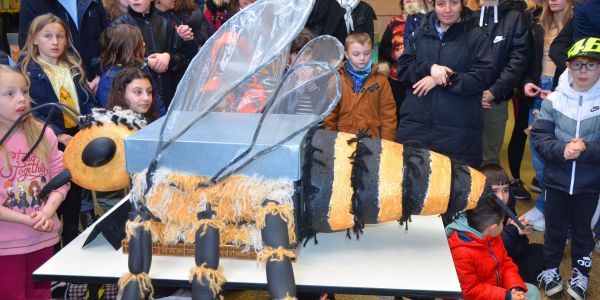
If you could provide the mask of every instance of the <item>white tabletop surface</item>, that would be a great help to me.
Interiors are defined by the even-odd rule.
[[[374,226],[368,226],[357,241],[353,234],[351,240],[347,239],[346,232],[328,233],[317,234],[318,245],[311,240],[307,245],[299,250],[297,260],[293,265],[295,278],[298,291],[308,291],[356,294],[453,297],[460,296],[460,287],[443,229],[441,218],[437,216],[424,217],[414,215],[407,231],[396,222]],[[60,280],[69,282],[114,283],[123,274],[127,272],[127,256],[120,251],[115,251],[101,234],[82,250],[82,245],[91,231],[91,227],[34,272],[34,279],[43,280]],[[220,263],[228,280],[224,288],[249,289],[267,289],[265,268],[253,261],[230,259],[221,259]],[[177,257],[153,256],[150,275],[155,285],[188,286],[189,271],[194,265],[194,257]]]

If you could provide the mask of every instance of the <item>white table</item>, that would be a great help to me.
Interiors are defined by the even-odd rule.
[[[307,245],[299,250],[297,262],[293,263],[295,279],[298,291],[303,292],[321,292],[374,295],[461,297],[461,290],[443,229],[441,218],[413,216],[407,232],[397,222],[366,227],[358,242],[354,237],[350,240],[346,238],[346,232],[341,232],[317,235],[318,245],[311,240]],[[50,280],[72,282],[103,283],[115,283],[121,275],[127,272],[127,256],[120,251],[115,251],[101,234],[82,250],[82,245],[91,231],[91,226],[67,246],[33,273],[34,280]],[[230,259],[221,259],[220,264],[223,268],[227,281],[223,288],[238,289],[267,289],[264,267],[253,261]],[[188,277],[190,268],[194,266],[193,257],[175,257],[153,256],[150,275],[155,286],[189,287]]]

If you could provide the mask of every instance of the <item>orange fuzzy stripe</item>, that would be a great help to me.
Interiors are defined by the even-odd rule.
[[[381,140],[381,155],[379,169],[379,214],[378,216],[379,222],[385,222],[399,220],[402,215],[402,194],[403,190],[402,186],[403,178],[403,149],[402,145],[385,140]]]

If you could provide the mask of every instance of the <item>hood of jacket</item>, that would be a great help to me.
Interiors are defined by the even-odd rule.
[[[506,0],[500,0],[498,6],[498,13],[499,17],[503,15],[509,11],[514,10],[524,13],[526,9],[526,5],[524,1]],[[491,15],[493,18],[493,7],[489,6],[490,7],[486,7],[486,9],[485,13]],[[479,16],[480,11],[478,11],[477,15]]]
[[[558,85],[555,89],[566,96],[570,99],[578,101],[579,97],[583,95],[583,101],[589,100],[593,100],[594,95],[597,99],[597,95],[600,95],[600,80],[597,80],[595,84],[588,90],[583,92],[576,91],[572,86],[573,82],[573,78],[571,72],[567,68],[560,76]]]
[[[467,218],[465,212],[461,212],[453,222],[446,226],[445,231],[447,237],[451,236],[453,232],[457,231],[468,232],[472,234],[479,239],[484,239],[484,235],[480,232],[473,228],[469,226]]]
[[[526,5],[524,1],[506,0],[501,0],[498,6],[499,14],[502,14],[501,15],[506,12],[512,10],[516,10],[520,12],[524,12],[526,8]]]

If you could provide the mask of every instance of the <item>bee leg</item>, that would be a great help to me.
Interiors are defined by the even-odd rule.
[[[264,247],[259,259],[266,263],[267,284],[272,299],[289,299],[296,296],[296,289],[294,275],[291,260],[295,253],[290,247],[287,222],[280,213],[265,213],[264,226],[261,231]],[[263,203],[263,207],[272,206],[279,206],[277,202],[267,200]]]
[[[147,299],[152,298],[153,290],[150,278],[148,275],[150,269],[152,258],[152,244],[149,220],[150,216],[143,212],[135,211],[129,213],[129,218],[126,227],[129,245],[128,265],[129,273],[123,275],[119,281],[119,289],[120,299]]]
[[[221,289],[221,285],[225,282],[225,278],[222,273],[218,270],[219,264],[219,253],[220,239],[219,222],[216,218],[216,213],[212,210],[208,204],[205,211],[198,213],[198,217],[200,224],[196,232],[195,239],[195,261],[196,267],[192,268],[190,277],[192,286],[192,300],[209,300],[216,299]]]

